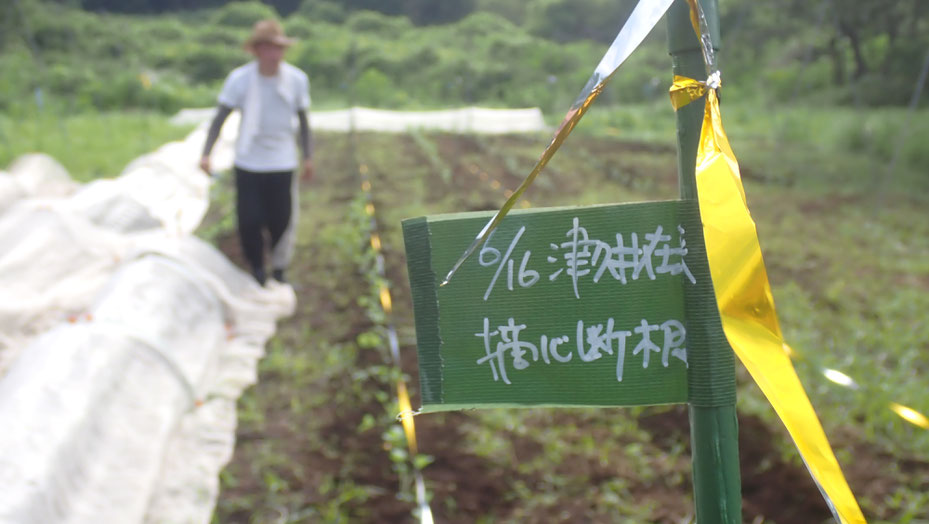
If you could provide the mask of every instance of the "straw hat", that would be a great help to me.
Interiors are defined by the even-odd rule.
[[[283,28],[278,21],[271,19],[259,21],[254,25],[252,35],[245,41],[244,48],[250,52],[254,52],[254,47],[260,43],[269,43],[283,47],[287,47],[295,43],[294,39],[285,36]]]

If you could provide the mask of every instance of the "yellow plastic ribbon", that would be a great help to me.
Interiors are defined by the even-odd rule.
[[[420,468],[416,466],[416,458],[418,450],[415,423],[413,417],[415,413],[412,408],[410,397],[406,383],[401,374],[396,383],[398,416],[401,422],[408,448],[410,460],[413,465],[420,524],[433,524],[433,516],[426,496],[425,485]],[[382,309],[389,318],[392,314],[392,300],[389,288],[386,283],[386,275],[383,262],[383,247],[376,225],[376,211],[373,201],[372,187],[370,181],[365,177],[368,172],[367,164],[360,164],[358,169],[360,175],[364,178],[361,184],[361,188],[368,200],[365,206],[365,213],[371,217],[369,234],[370,246],[378,259],[377,268],[377,274],[384,281],[380,284],[378,294]],[[394,365],[398,369],[402,369],[396,331],[391,320],[387,326],[391,357]]]
[[[889,406],[892,411],[905,420],[916,426],[929,430],[929,418],[913,409],[895,402],[891,402]]]
[[[707,84],[683,76],[675,75],[670,90],[670,96],[672,105],[675,111],[704,95],[707,89]]]
[[[402,379],[397,381],[397,387],[399,415],[407,441],[410,453],[412,459],[418,454],[415,426],[413,419],[413,412],[410,399],[405,382]]]
[[[696,179],[707,254],[724,331],[731,346],[769,401],[787,428],[807,466],[833,511],[842,523],[866,523],[865,519],[845,479],[820,423],[790,360],[790,349],[783,340],[755,226],[747,206],[737,162],[723,129],[716,92],[695,80],[676,76],[671,91],[672,103],[676,109],[706,94],[706,107],[697,156]]]

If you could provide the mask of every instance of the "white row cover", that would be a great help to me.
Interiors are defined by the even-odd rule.
[[[496,134],[534,132],[547,130],[541,110],[537,108],[499,109],[472,107],[445,110],[425,111],[398,111],[356,107],[350,109],[327,111],[312,111],[310,117],[311,127],[315,130],[342,132],[350,131],[354,125],[354,130],[401,133],[419,129],[461,133]],[[183,110],[172,118],[172,122],[178,125],[200,124],[211,119],[215,112],[213,108]],[[232,122],[226,127],[235,127],[238,123]]]
[[[263,289],[215,249],[192,235],[208,208],[209,179],[196,169],[205,132],[201,127],[182,142],[171,143],[131,163],[120,177],[79,186],[54,160],[42,155],[28,155],[0,174],[0,524],[111,523],[205,523],[210,521],[218,491],[218,471],[232,457],[237,397],[256,380],[256,364],[279,318],[292,313],[296,299],[290,286],[272,285]],[[217,170],[230,167],[235,128],[228,126],[212,157]]]

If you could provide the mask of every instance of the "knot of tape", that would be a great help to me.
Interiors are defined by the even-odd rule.
[[[718,70],[711,73],[705,82],[683,76],[675,75],[672,85],[669,90],[672,106],[677,110],[698,99],[704,96],[709,88],[715,90],[721,86],[721,76]]]

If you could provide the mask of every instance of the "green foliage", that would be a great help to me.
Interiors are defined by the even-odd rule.
[[[907,0],[888,4],[864,0],[837,3],[794,0],[789,2],[729,2],[721,5],[721,23],[723,39],[724,82],[758,93],[769,99],[786,100],[812,96],[830,104],[881,105],[903,105],[910,99],[929,40],[929,4],[920,0]]]
[[[470,13],[474,9],[475,0],[444,0],[440,2],[433,0],[346,0],[341,3],[350,11],[375,11],[388,15],[401,15],[407,17],[418,25],[435,24],[441,24],[455,21]]]
[[[257,22],[264,19],[275,19],[279,17],[276,12],[272,7],[257,1],[248,0],[246,1],[237,1],[229,3],[218,9],[212,18],[211,22],[218,25],[223,26],[246,28],[250,28]]]
[[[540,0],[531,4],[527,17],[527,25],[532,33],[543,38],[561,42],[583,39],[589,39],[607,43],[612,42],[623,23],[637,3],[636,1],[626,0],[619,2],[615,0]]]
[[[522,36],[519,28],[503,16],[489,12],[477,12],[465,18],[454,26],[454,32],[456,36],[473,39],[481,39],[491,37],[502,38],[506,35],[519,37]]]
[[[341,3],[330,0],[304,0],[295,14],[314,20],[335,23],[341,23],[347,18],[347,12]]]
[[[360,75],[355,84],[355,94],[359,103],[363,105],[378,106],[390,106],[390,100],[397,100],[398,95],[403,95],[395,89],[391,78],[376,68],[368,68]]]
[[[37,151],[47,153],[60,162],[74,179],[83,182],[96,178],[117,176],[131,160],[169,141],[181,139],[190,132],[190,128],[171,125],[161,114],[134,112],[103,113],[65,117],[56,116],[67,112],[65,107],[58,111],[35,112],[14,119],[0,114],[0,169],[4,168],[22,154]]]
[[[143,24],[139,24],[136,37],[146,42],[151,42],[157,45],[161,45],[168,42],[175,42],[185,40],[197,34],[202,34],[201,31],[195,31],[187,24],[178,19],[174,18],[162,17],[164,18],[153,18],[148,20]]]
[[[186,54],[178,65],[180,72],[186,75],[189,80],[196,83],[207,83],[221,80],[227,76],[230,71],[242,63],[242,54],[234,48],[192,46],[190,53]]]
[[[531,3],[524,0],[477,0],[476,9],[477,12],[489,12],[500,16],[517,25],[522,25],[525,20],[527,7]]]
[[[410,21],[407,17],[393,16],[389,16],[373,11],[358,11],[350,16],[345,24],[347,28],[356,33],[369,33],[381,37],[396,39],[400,38],[403,34],[410,30],[412,26]]]
[[[15,110],[40,86],[46,99],[62,98],[75,108],[144,107],[172,111],[186,104],[212,104],[222,79],[230,70],[251,58],[240,48],[255,20],[292,12],[284,21],[287,32],[299,39],[286,58],[310,74],[314,100],[333,105],[346,104],[354,93],[361,104],[395,107],[443,107],[467,104],[494,106],[539,106],[546,112],[561,113],[570,105],[630,10],[633,1],[581,0],[546,0],[483,2],[367,1],[304,0],[299,6],[294,2],[233,2],[213,10],[144,17],[90,13],[39,0],[21,0],[22,10],[9,11],[0,43],[0,109]],[[875,18],[836,12],[831,4],[794,2],[783,5],[767,0],[760,2],[728,2],[721,5],[723,80],[727,96],[773,103],[802,101],[813,104],[888,105],[908,102],[929,40],[929,9],[915,0],[873,14]],[[663,23],[627,61],[600,99],[605,104],[663,101],[669,74]],[[149,92],[137,92],[130,79],[145,73],[156,79]],[[853,6],[867,14],[872,7],[856,2]],[[443,20],[445,25],[416,26]],[[847,18],[852,26],[835,24]]]
[[[851,108],[795,107],[784,108],[762,119],[753,106],[734,99],[728,106],[723,106],[723,115],[727,122],[727,128],[738,155],[740,146],[751,145],[747,152],[753,162],[767,166],[767,176],[775,178],[782,184],[794,184],[805,170],[804,163],[810,161],[800,151],[812,151],[831,160],[822,164],[825,171],[813,180],[827,180],[838,188],[858,187],[862,184],[870,184],[874,187],[880,186],[879,179],[889,174],[890,164],[899,149],[899,158],[893,174],[895,185],[919,185],[923,183],[926,162],[929,158],[923,146],[929,133],[929,123],[925,110],[920,110],[908,118],[907,110],[900,108],[879,108],[867,110],[856,110]],[[769,141],[759,144],[757,137],[769,137]],[[795,152],[791,156],[785,157],[787,151]]]
[[[403,3],[403,11],[415,23],[419,25],[448,23],[456,21],[469,14],[474,8],[475,4],[475,0],[445,0],[438,2],[431,0],[405,0]]]
[[[100,0],[70,0],[83,8],[92,11],[99,11],[129,13],[145,13],[170,11],[182,9],[214,7],[222,4],[224,0]]]
[[[285,33],[289,36],[299,41],[313,39],[317,33],[316,25],[309,21],[309,16],[299,15],[293,15],[284,22]]]
[[[452,176],[451,170],[442,160],[437,147],[435,143],[423,133],[417,130],[412,130],[410,135],[416,145],[429,164],[430,169],[433,173],[437,173],[441,180],[447,184],[451,182]]]

